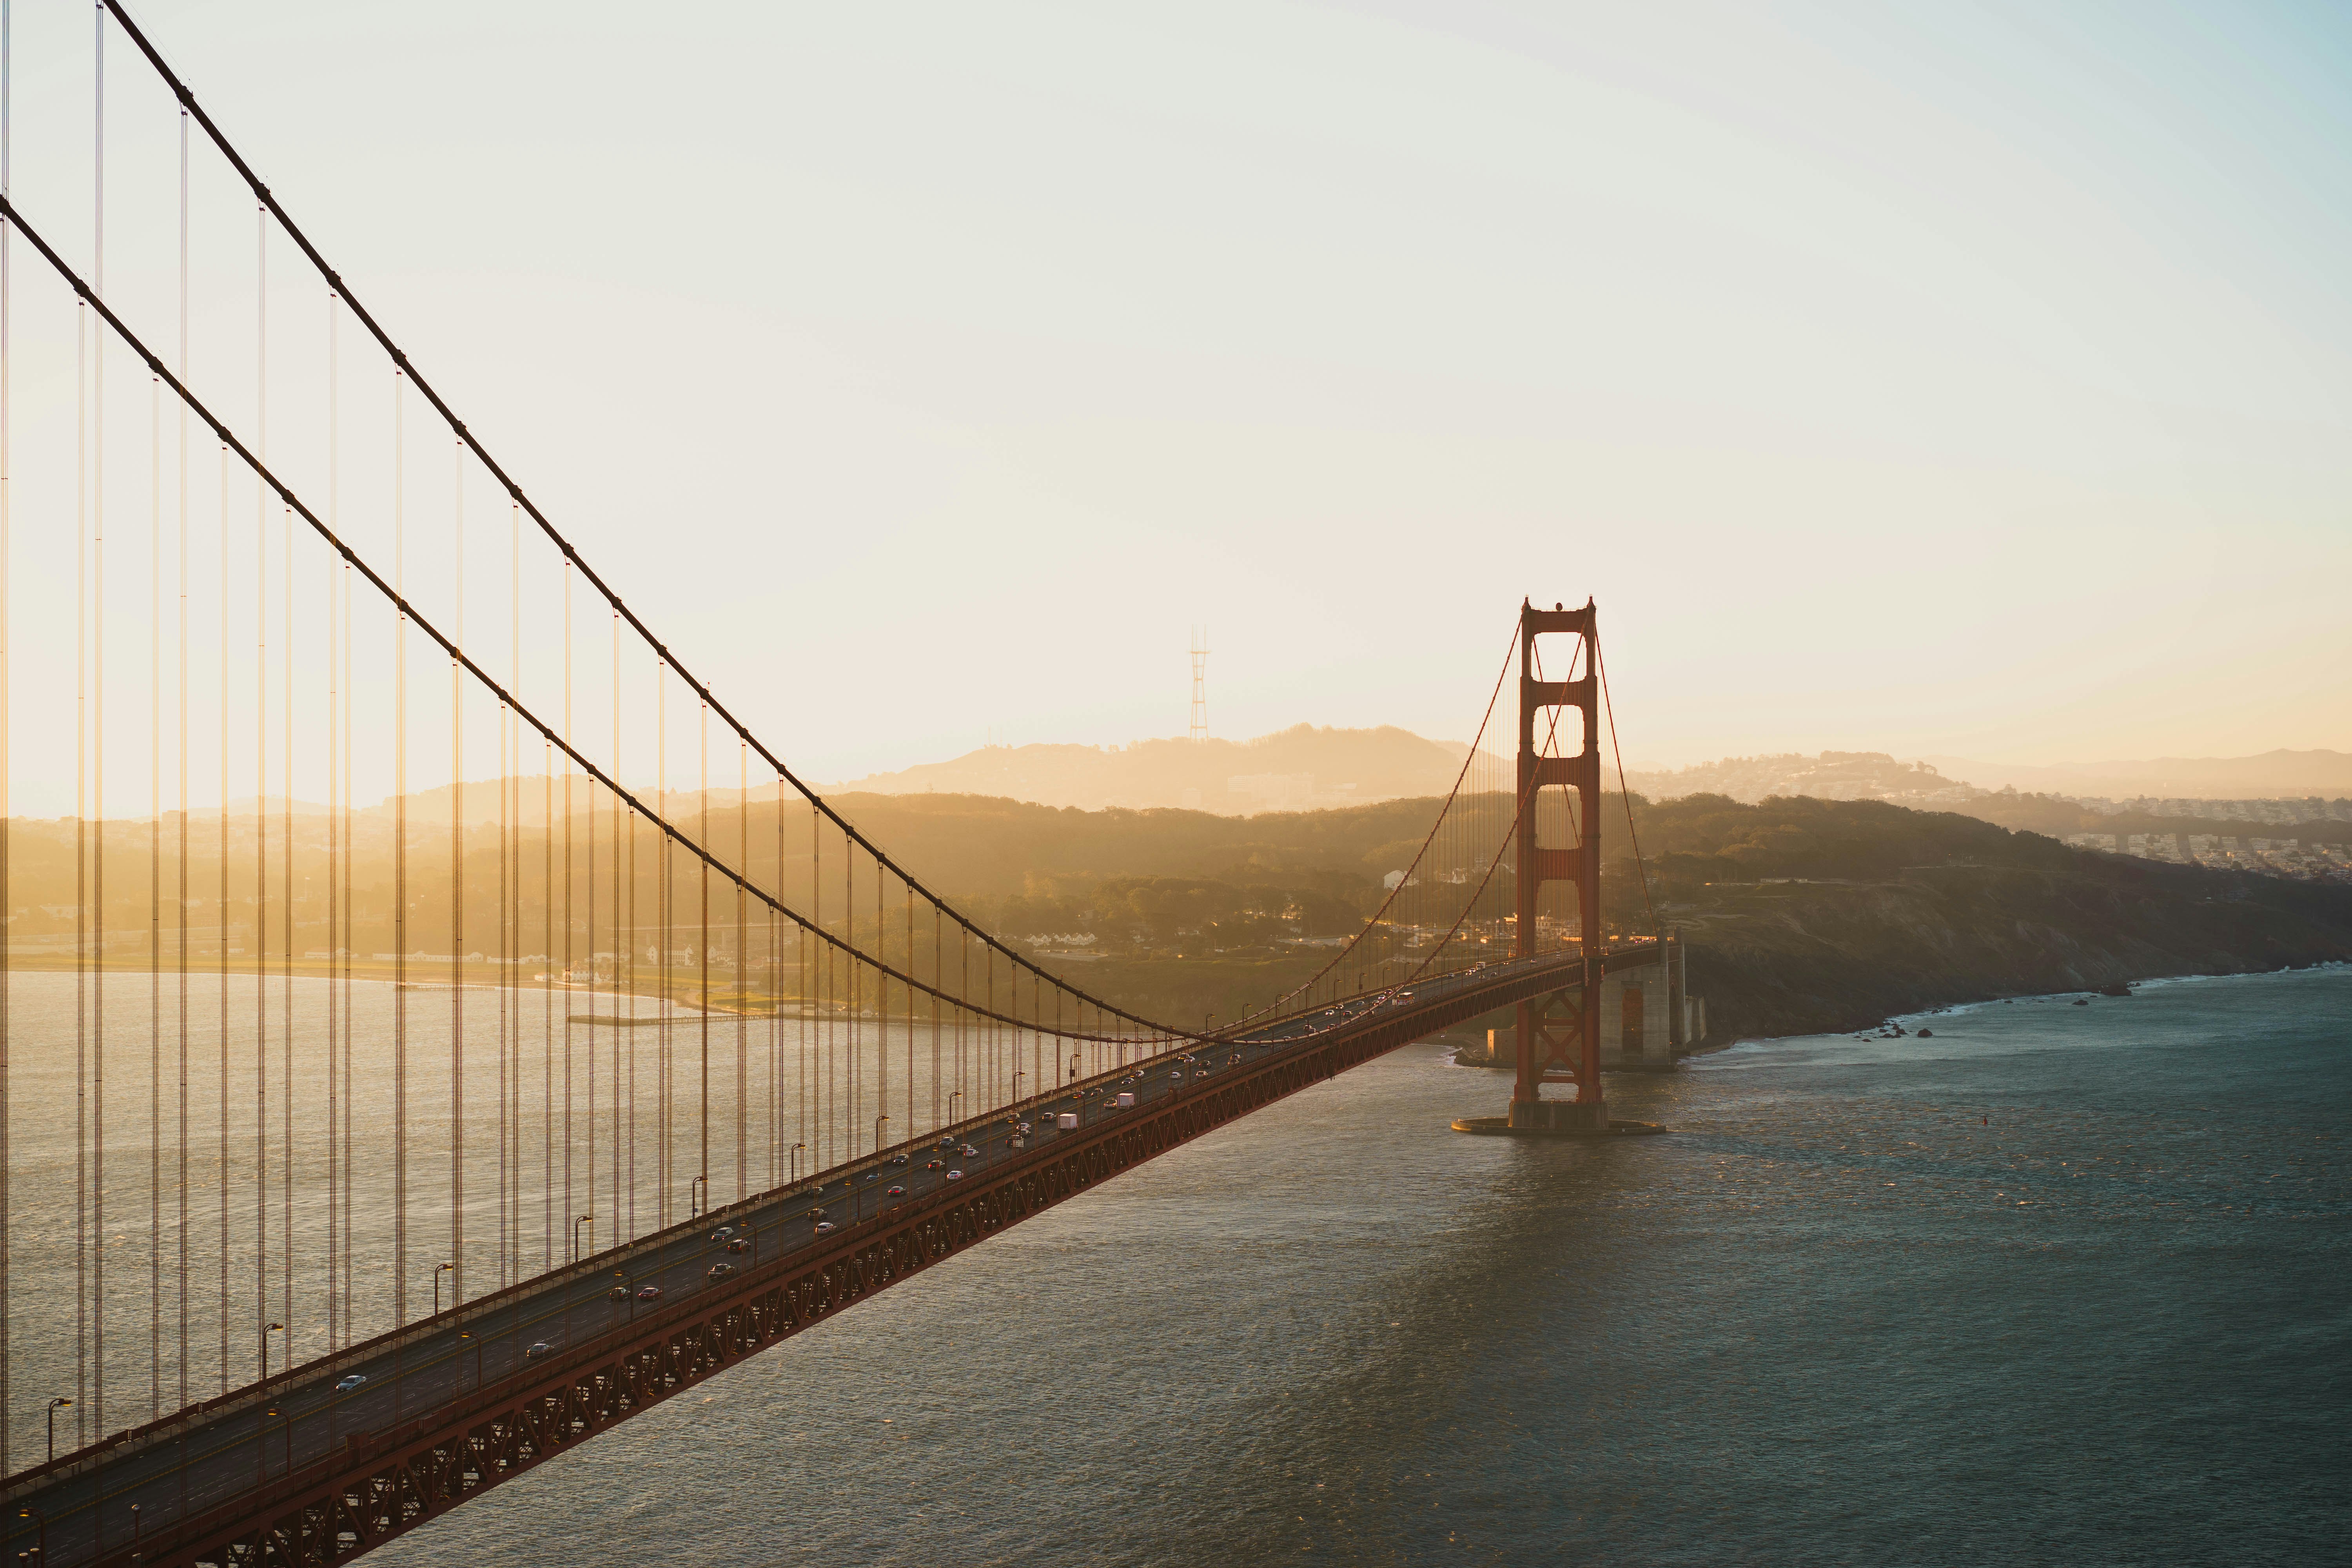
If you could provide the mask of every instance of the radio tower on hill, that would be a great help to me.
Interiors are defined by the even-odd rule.
[[[1209,651],[1205,628],[1196,628],[1192,638],[1192,682],[1189,739],[1194,742],[1203,742],[1208,737],[1205,694],[1205,665]]]

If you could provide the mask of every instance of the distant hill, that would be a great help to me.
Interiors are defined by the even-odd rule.
[[[1442,796],[1451,790],[1468,749],[1460,743],[1429,741],[1399,728],[1340,729],[1303,724],[1250,741],[1146,740],[1118,748],[1052,743],[985,747],[959,758],[829,785],[827,790],[880,795],[941,794],[992,795],[1047,805],[1085,809],[1175,807],[1230,816],[1356,805],[1399,798]]]
[[[1956,809],[1977,815],[1977,804],[2003,792],[2074,798],[2239,801],[2337,799],[2352,795],[2352,754],[2326,751],[2280,751],[2252,757],[2023,766],[1981,763],[1960,758],[1934,756],[1906,763],[1884,752],[1791,753],[1722,759],[1677,770],[1628,769],[1629,786],[1656,801],[1712,793],[1750,804],[1779,795],[1835,800],[1875,800],[1923,808]]]
[[[1602,917],[1613,928],[1676,927],[1691,941],[1691,990],[1708,999],[1709,1041],[1853,1027],[1898,1013],[1994,996],[2078,990],[2168,973],[2242,972],[2352,958],[2352,889],[2094,853],[1960,815],[1787,795],[1758,806],[1703,794],[1633,808],[1650,887],[1632,874],[1633,845],[1613,795],[1604,804]],[[1046,933],[1090,932],[1088,955],[1050,957],[1101,994],[1155,1017],[1237,1016],[1301,982],[1326,958],[1270,950],[1286,927],[1304,936],[1347,933],[1381,905],[1382,871],[1406,864],[1440,805],[1427,798],[1355,809],[1261,815],[1244,821],[1180,811],[1086,813],[940,795],[845,799],[845,808],[989,928],[1053,951]]]
[[[1751,805],[1774,796],[1842,800],[1875,800],[1921,808],[1958,808],[1987,791],[1947,777],[1928,763],[1901,763],[1887,753],[1824,752],[1816,755],[1792,753],[1725,759],[1676,770],[1628,770],[1627,786],[1653,800],[1664,801],[1696,795],[1717,795]]]
[[[2112,798],[2268,799],[2318,796],[2326,800],[2352,795],[2352,753],[2327,750],[2280,751],[2237,758],[2161,758],[2145,761],[2026,766],[1984,763],[1941,755],[1924,759],[1943,775],[1987,789]]]

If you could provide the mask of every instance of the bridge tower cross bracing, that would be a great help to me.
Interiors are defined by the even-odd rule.
[[[1507,1125],[1514,1131],[1606,1132],[1610,1124],[1601,1088],[1600,992],[1602,969],[1600,900],[1601,837],[1596,608],[1591,598],[1581,608],[1541,610],[1524,601],[1521,609],[1516,853],[1516,956],[1528,959],[1537,953],[1539,889],[1548,881],[1573,881],[1577,884],[1582,984],[1516,1005],[1517,1074]],[[1578,637],[1582,652],[1580,679],[1546,681],[1537,676],[1536,638],[1548,633]],[[1538,827],[1544,789],[1562,787],[1576,792],[1575,843],[1553,847],[1541,843]],[[1536,736],[1538,719],[1547,710],[1574,707],[1581,717],[1581,749],[1574,755],[1546,755]],[[1574,1101],[1544,1100],[1539,1090],[1545,1083],[1574,1085]]]

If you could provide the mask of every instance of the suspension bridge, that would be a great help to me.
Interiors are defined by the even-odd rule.
[[[1595,606],[1520,606],[1461,773],[1414,854],[1340,949],[1219,1029],[1155,1022],[1091,993],[936,889],[807,784],[662,642],[411,361],[116,0],[43,79],[88,71],[82,132],[48,126],[16,166],[14,5],[0,0],[0,1552],[36,1564],[335,1563],[373,1546],[1121,1171],[1413,1039],[1508,1007],[1518,1049],[1510,1104],[1463,1131],[1597,1137],[1624,1132],[1602,1098],[1602,982],[1670,959],[1671,943],[1613,933],[1602,907],[1602,729],[1612,729]],[[16,816],[19,779],[58,790],[71,774],[70,810]]]

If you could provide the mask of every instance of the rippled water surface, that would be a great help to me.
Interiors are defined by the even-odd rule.
[[[1671,1124],[1674,1136],[1592,1146],[1462,1137],[1449,1117],[1499,1109],[1507,1081],[1416,1046],[1250,1118],[944,1264],[380,1551],[374,1563],[2319,1563],[2352,1552],[2352,970],[2150,984],[2128,1000],[2003,1004],[1930,1017],[1931,1040],[1820,1037],[1735,1047],[1673,1076],[1612,1079],[1620,1112]]]

